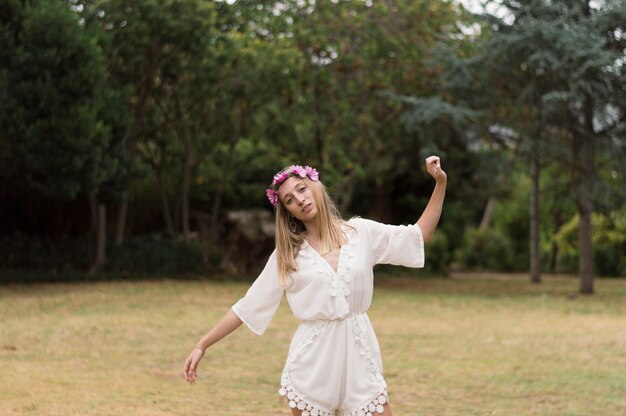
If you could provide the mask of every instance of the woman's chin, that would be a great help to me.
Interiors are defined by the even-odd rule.
[[[301,213],[301,215],[297,218],[301,221],[304,222],[308,222],[314,219],[317,215],[317,210],[314,208],[313,208],[307,212]]]

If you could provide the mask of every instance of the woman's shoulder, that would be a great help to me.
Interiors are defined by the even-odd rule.
[[[344,222],[349,226],[355,227],[359,228],[366,227],[371,223],[374,221],[359,216],[355,216]]]
[[[361,230],[365,230],[366,232],[369,227],[369,223],[372,221],[358,216],[355,216],[343,222],[345,231],[352,231],[357,233]]]
[[[356,216],[349,219],[345,220],[342,221],[342,228],[347,229],[353,228],[359,225],[360,222],[362,218]]]

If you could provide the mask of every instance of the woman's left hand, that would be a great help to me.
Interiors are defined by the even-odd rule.
[[[439,183],[441,182],[444,183],[447,181],[447,177],[446,173],[442,170],[440,162],[440,158],[437,156],[431,156],[426,159],[426,168],[429,174]]]

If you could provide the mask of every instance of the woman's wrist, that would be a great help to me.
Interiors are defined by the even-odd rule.
[[[193,348],[196,349],[200,350],[204,355],[205,350],[206,349],[201,346],[197,345]]]

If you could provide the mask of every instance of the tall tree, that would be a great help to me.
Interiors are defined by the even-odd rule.
[[[394,188],[390,183],[395,183],[396,179],[410,177],[415,166],[421,165],[421,152],[441,133],[428,130],[406,129],[402,119],[405,109],[412,106],[396,99],[390,92],[406,95],[433,96],[440,92],[439,75],[442,70],[432,63],[434,47],[442,37],[451,39],[460,33],[457,22],[461,17],[454,6],[448,3],[424,1],[391,0],[378,2],[349,1],[335,2],[286,2],[289,6],[284,12],[293,18],[292,33],[305,59],[301,89],[302,104],[307,106],[312,118],[303,133],[314,148],[310,150],[316,163],[329,173],[336,185],[338,204],[345,209],[351,204],[357,182],[366,181],[372,202],[368,215],[390,221]]]
[[[103,225],[106,211],[103,201],[98,199],[98,193],[105,182],[111,180],[118,172],[116,160],[110,157],[107,152],[111,144],[111,128],[104,120],[105,98],[106,94],[103,88],[106,75],[103,57],[93,33],[87,31],[65,1],[9,2],[2,10],[2,47],[7,63],[3,75],[3,92],[2,139],[12,154],[13,173],[20,176],[22,184],[31,190],[62,199],[73,199],[82,191],[90,196],[92,214],[92,245],[91,268],[96,269],[104,265],[106,241],[105,229]]]
[[[125,135],[134,169],[131,175],[136,178],[144,171],[144,162],[149,162],[161,176],[161,196],[166,224],[173,231],[164,185],[163,166],[154,157],[155,143],[162,153],[171,147],[169,142],[174,136],[164,136],[160,132],[186,120],[188,125],[190,119],[184,112],[186,99],[179,93],[191,90],[184,86],[192,82],[197,90],[206,85],[195,82],[197,72],[207,68],[198,64],[211,59],[207,54],[211,40],[214,17],[214,3],[197,0],[180,2],[171,0],[142,0],[138,1],[118,0],[71,0],[84,16],[87,26],[96,26],[104,33],[102,45],[108,62],[111,86],[125,93],[125,106],[131,116]],[[118,210],[115,242],[121,243],[124,238],[128,205],[128,192],[127,188]],[[188,235],[188,209],[183,209],[183,225]],[[182,167],[185,174],[183,189],[188,188],[189,180],[189,168]],[[169,130],[185,135],[180,137],[187,141],[189,129]],[[183,207],[187,206],[188,196],[183,195],[181,200]],[[176,112],[169,111],[175,104],[179,105]],[[164,141],[154,140],[159,135]],[[191,161],[187,156],[183,163]],[[188,156],[192,150],[188,147]],[[161,111],[161,116],[154,116]]]
[[[532,177],[539,180],[537,145],[542,142],[564,138],[568,141],[571,152],[571,181],[580,219],[579,228],[581,293],[593,293],[593,258],[591,220],[594,184],[597,180],[595,158],[596,149],[600,142],[608,142],[611,136],[622,129],[625,121],[626,77],[622,69],[626,39],[623,35],[626,9],[624,1],[594,2],[583,0],[522,0],[501,2],[508,13],[502,18],[487,16],[492,33],[482,47],[482,60],[498,66],[491,73],[494,80],[505,80],[505,83],[494,82],[503,92],[514,95],[530,112],[532,123],[526,125],[537,126],[536,133],[527,135],[529,140]],[[526,120],[519,119],[517,125],[522,126]]]

